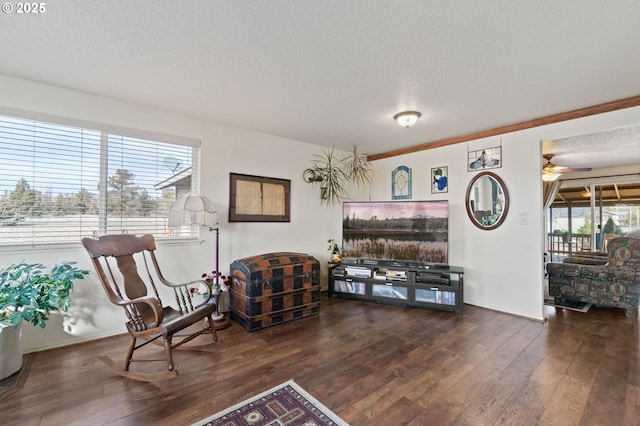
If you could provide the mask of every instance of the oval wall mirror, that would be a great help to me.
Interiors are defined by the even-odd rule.
[[[485,171],[478,174],[471,180],[468,186],[466,194],[466,209],[471,222],[479,228],[485,230],[495,229],[502,224],[507,214],[509,206],[509,198],[507,189],[502,179],[492,172]]]

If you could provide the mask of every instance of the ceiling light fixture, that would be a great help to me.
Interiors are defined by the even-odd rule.
[[[407,128],[411,126],[417,122],[417,120],[421,117],[421,113],[416,111],[404,111],[406,112],[401,112],[397,114],[393,117],[398,123],[400,125]]]
[[[552,182],[556,180],[562,175],[561,173],[553,172],[552,171],[548,172],[543,171],[542,174],[542,180],[548,182]]]

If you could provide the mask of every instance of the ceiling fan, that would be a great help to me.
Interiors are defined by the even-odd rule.
[[[551,160],[554,156],[554,154],[544,154],[543,158],[547,160],[547,163],[543,165],[542,170],[542,179],[545,181],[553,181],[559,178],[562,173],[574,172],[581,171],[590,171],[593,169],[589,167],[578,168],[574,168],[559,166],[551,162]]]

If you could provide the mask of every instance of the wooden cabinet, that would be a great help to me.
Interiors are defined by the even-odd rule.
[[[340,263],[329,263],[329,284],[328,291],[329,297],[337,297],[404,306],[443,310],[462,313],[463,301],[463,267],[414,262],[403,262],[362,259],[345,259]]]

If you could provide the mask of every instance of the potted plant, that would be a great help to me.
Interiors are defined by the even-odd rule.
[[[23,261],[0,270],[0,379],[7,377],[18,371],[22,366],[22,347],[21,340],[23,319],[44,329],[51,312],[58,311],[67,311],[70,304],[70,294],[73,288],[73,280],[82,279],[89,272],[75,267],[75,262],[64,262],[52,267],[49,272],[45,272],[45,266],[39,263],[28,263]]]
[[[321,192],[321,202],[330,204],[339,203],[348,196],[346,188],[346,183],[350,181],[355,183],[359,186],[367,184],[371,182],[372,172],[372,167],[370,163],[367,159],[367,155],[359,152],[357,146],[353,145],[351,150],[341,157],[337,156],[334,152],[334,148],[325,151],[321,154],[314,155],[311,168],[305,170],[303,175],[306,182],[311,183],[319,183]]]
[[[216,306],[216,310],[213,316],[214,321],[219,321],[225,318],[220,312],[220,299],[223,292],[228,292],[230,288],[231,278],[229,275],[224,275],[214,269],[210,274],[203,273],[201,277],[211,288],[214,299]],[[216,277],[218,278],[216,281]]]
[[[342,258],[345,254],[343,248],[338,246],[334,239],[328,239],[327,242],[329,244],[327,250],[331,252],[330,257],[331,262],[337,263],[341,262]]]

